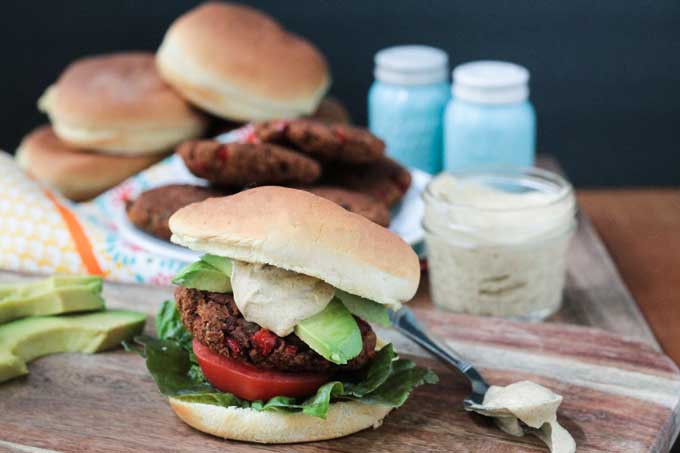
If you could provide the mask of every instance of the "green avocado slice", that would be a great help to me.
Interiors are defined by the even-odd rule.
[[[97,276],[53,276],[42,280],[28,283],[13,283],[0,285],[0,323],[29,316],[58,314],[82,311],[93,311],[103,309],[105,304],[101,295],[102,289],[102,278]]]
[[[227,293],[232,291],[230,277],[218,269],[203,261],[197,261],[180,270],[172,281],[175,284],[188,288],[192,288],[207,291]]]
[[[28,373],[27,362],[46,355],[64,352],[75,352],[92,353],[112,348],[140,333],[143,329],[146,317],[144,314],[131,311],[113,310],[79,315],[29,317],[11,322],[0,326],[0,383]]]
[[[212,255],[203,255],[201,259],[181,269],[172,282],[183,287],[215,292],[227,293],[232,291],[231,282],[231,262],[229,259]]]
[[[300,322],[295,328],[295,334],[313,350],[329,361],[342,365],[360,354],[362,350],[362,338],[356,320],[339,299],[334,298],[323,311]]]

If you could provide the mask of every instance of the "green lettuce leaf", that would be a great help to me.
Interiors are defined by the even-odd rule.
[[[346,308],[354,315],[365,321],[381,325],[385,327],[390,327],[391,325],[387,309],[384,305],[359,296],[355,295],[336,289],[336,297],[340,299]]]
[[[189,374],[193,364],[189,352],[177,341],[157,339],[143,336],[135,338],[135,342],[143,346],[147,367],[163,395],[172,396],[215,391],[206,381],[198,382]]]
[[[259,411],[299,412],[325,419],[332,401],[352,400],[368,404],[379,404],[398,407],[405,402],[413,388],[427,383],[432,384],[438,382],[438,378],[432,371],[418,367],[413,361],[398,358],[391,343],[383,347],[361,373],[326,383],[313,395],[307,398],[277,396],[267,401],[247,401],[228,393],[218,391],[208,383],[196,362],[191,349],[191,336],[182,326],[174,304],[165,301],[158,316],[158,333],[166,337],[159,339],[143,336],[135,338],[136,346],[127,344],[126,349],[136,351],[145,358],[147,367],[162,394],[185,401],[227,407],[251,408]]]
[[[411,360],[399,359],[393,364],[391,374],[385,382],[372,392],[362,397],[362,400],[368,403],[382,404],[394,407],[399,407],[403,405],[408,398],[413,388],[425,384],[434,384],[438,382],[438,378],[436,374],[430,370],[418,367]]]
[[[313,416],[325,419],[332,399],[342,397],[344,394],[344,387],[342,383],[337,381],[333,381],[325,384],[318,389],[316,394],[310,397],[303,402],[302,405],[303,412],[307,415]]]
[[[301,410],[307,415],[325,418],[327,414],[332,398],[341,396],[343,393],[343,384],[338,381],[332,381],[325,384],[318,389],[316,394],[304,400],[300,401],[295,398],[283,396],[272,397],[267,403],[259,401],[252,402],[250,407],[257,410],[270,410],[282,412],[295,412]]]
[[[192,338],[191,334],[187,331],[182,323],[180,315],[176,309],[175,302],[171,300],[167,300],[162,303],[156,317],[156,329],[159,339],[166,340],[172,340],[176,341],[182,345],[184,349],[191,350],[191,346]]]
[[[175,302],[171,300],[167,300],[162,303],[156,317],[156,328],[159,339],[174,341],[184,349],[189,352],[189,358],[192,364],[188,372],[191,379],[196,383],[205,382],[205,378],[193,352],[192,341],[192,335],[185,329],[178,311],[177,312]]]
[[[169,395],[176,399],[178,399],[186,402],[208,404],[226,407],[240,407],[245,408],[250,407],[250,402],[240,399],[233,394],[221,392],[214,390],[213,391],[201,392],[194,392],[185,394],[173,395]]]
[[[394,349],[392,344],[388,344],[381,349],[376,355],[367,368],[363,379],[355,383],[350,382],[345,385],[345,393],[351,396],[360,398],[374,391],[384,383],[392,373],[393,367],[393,362],[396,356]]]
[[[284,412],[289,412],[294,409],[301,409],[302,405],[297,403],[297,399],[293,397],[281,396],[277,396],[272,398],[267,402],[259,401],[252,401],[250,407],[257,410],[268,410]]]

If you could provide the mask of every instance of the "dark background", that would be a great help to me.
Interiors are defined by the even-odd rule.
[[[372,79],[372,56],[378,49],[395,44],[423,43],[446,49],[453,64],[479,59],[503,59],[523,64],[532,71],[531,97],[538,114],[538,151],[556,154],[574,182],[581,186],[614,185],[680,185],[680,0],[631,1],[553,0],[534,1],[404,0],[381,1],[319,0],[272,1],[244,1],[271,13],[292,30],[310,39],[326,54],[334,72],[332,92],[347,104],[356,122],[366,122],[366,94]],[[26,131],[46,120],[35,108],[37,98],[71,60],[81,56],[125,49],[156,49],[170,21],[198,2],[174,0],[118,1],[73,0],[66,2],[3,2],[0,24],[0,51],[4,63],[0,72],[1,106],[0,147],[12,151]]]

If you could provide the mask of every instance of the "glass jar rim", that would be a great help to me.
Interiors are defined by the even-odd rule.
[[[485,212],[501,213],[506,212],[518,212],[556,205],[573,196],[573,186],[563,177],[555,172],[532,166],[492,165],[487,165],[460,169],[453,171],[446,171],[433,177],[427,185],[422,196],[425,202],[433,200],[447,207],[470,209]],[[559,189],[554,192],[542,192],[556,195],[547,201],[535,203],[520,207],[515,206],[507,208],[501,207],[482,207],[470,203],[458,202],[453,202],[445,200],[433,192],[433,185],[443,173],[452,176],[458,180],[473,177],[490,176],[531,177],[544,180]]]

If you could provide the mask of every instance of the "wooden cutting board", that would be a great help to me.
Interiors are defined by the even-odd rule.
[[[652,333],[587,218],[580,216],[579,228],[569,252],[567,284],[563,309],[546,324],[530,324],[442,313],[431,306],[425,278],[412,305],[424,324],[477,366],[491,384],[503,385],[522,379],[532,379],[565,396],[558,419],[574,435],[579,452],[666,452],[677,436],[680,423],[680,373],[671,360],[661,353]],[[243,451],[300,451],[375,452],[426,451],[488,452],[543,452],[548,450],[537,438],[514,438],[499,431],[488,419],[462,410],[462,400],[469,390],[461,376],[434,360],[423,351],[394,332],[381,330],[378,335],[395,343],[398,350],[440,373],[440,384],[418,388],[404,407],[391,414],[379,430],[366,431],[338,440],[291,446],[263,446],[219,440],[195,431],[178,420],[158,392],[140,357],[120,350],[96,355],[63,354],[42,358],[29,365],[31,375],[0,385],[0,451],[34,452],[47,451]],[[137,309],[153,315],[162,301],[171,297],[171,289],[136,285],[107,284],[104,293],[110,307]],[[0,270],[0,281],[18,280],[21,276]],[[553,161],[543,161],[541,165],[555,169]],[[153,334],[151,319],[146,330]]]
[[[555,323],[529,324],[437,312],[421,302],[416,310],[419,319],[435,333],[480,367],[489,382],[502,385],[523,379],[532,379],[565,396],[558,418],[574,436],[581,452],[666,452],[678,431],[680,375],[676,366],[652,346],[598,329]],[[221,441],[194,431],[176,418],[150,378],[140,357],[120,350],[96,355],[64,354],[43,358],[30,365],[31,372],[28,376],[0,385],[0,450],[17,451],[57,450],[62,451],[280,451],[288,448]],[[514,438],[499,431],[485,418],[463,411],[461,402],[469,390],[461,376],[431,358],[416,346],[392,331],[380,330],[380,336],[395,343],[399,351],[438,371],[442,383],[418,388],[405,406],[391,414],[382,428],[331,441],[294,445],[294,451],[382,452],[417,451],[505,452],[547,451],[544,445],[534,438]],[[169,289],[117,285],[108,285],[106,291],[110,306],[133,308],[153,313],[163,298],[171,296]]]

